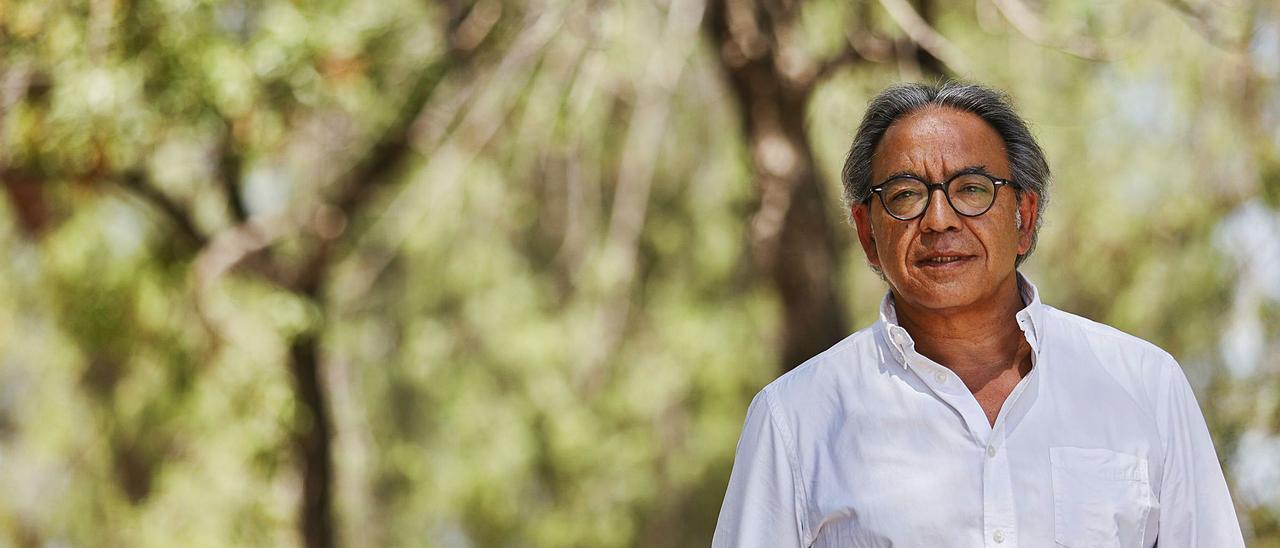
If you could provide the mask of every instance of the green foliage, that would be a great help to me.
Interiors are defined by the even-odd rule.
[[[750,396],[779,373],[780,299],[753,259],[753,220],[762,203],[745,126],[752,109],[737,103],[711,39],[681,16],[682,1],[576,4],[242,1],[50,2],[0,0],[0,169],[7,198],[0,204],[0,459],[0,545],[280,545],[300,542],[298,500],[305,495],[296,440],[318,426],[291,373],[291,347],[314,336],[331,413],[337,541],[349,546],[691,546],[708,544],[726,484],[738,433]],[[972,4],[929,3],[928,22],[963,55],[968,77],[1008,89],[1049,153],[1056,180],[1038,250],[1025,268],[1050,303],[1150,339],[1178,356],[1194,381],[1228,470],[1255,457],[1236,451],[1251,432],[1278,433],[1277,295],[1257,273],[1280,270],[1236,253],[1223,221],[1253,206],[1277,219],[1277,72],[1280,14],[1260,1],[1243,10],[1186,14],[1160,3],[1031,2],[1033,25],[985,0]],[[856,328],[873,322],[884,287],[865,264],[837,198],[839,168],[866,100],[884,86],[922,73],[907,35],[878,3],[816,0],[804,3],[786,37],[787,63],[801,71],[843,51],[850,35],[889,55],[836,68],[812,90],[805,122],[836,238],[844,307]],[[1247,529],[1260,546],[1279,543],[1280,500],[1239,498]],[[1260,339],[1252,362],[1234,363],[1232,332]],[[381,152],[396,157],[361,172],[361,160]],[[405,139],[392,138],[403,111],[411,114]],[[243,251],[220,270],[225,250]],[[347,183],[360,189],[345,209]]]

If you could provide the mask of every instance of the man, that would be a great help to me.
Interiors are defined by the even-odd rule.
[[[1036,288],[1015,270],[1033,249],[1046,195],[1049,170],[1040,147],[1000,93],[980,86],[949,83],[936,86],[913,84],[889,88],[872,101],[855,137],[843,173],[846,197],[866,259],[890,285],[878,320],[762,389],[750,405],[715,535],[714,546],[773,547],[949,546],[1028,547],[1243,547],[1240,529],[1204,419],[1181,368],[1168,353],[1141,339],[1040,303]]]

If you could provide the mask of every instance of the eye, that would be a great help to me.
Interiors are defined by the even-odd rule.
[[[991,180],[984,176],[976,174],[966,174],[955,177],[949,184],[949,194],[952,196],[959,196],[968,199],[973,199],[986,198],[995,190]]]
[[[912,189],[901,189],[891,193],[890,197],[890,201],[895,202],[902,202],[911,200],[918,196],[918,192]]]
[[[891,181],[884,186],[882,196],[885,199],[887,204],[896,205],[903,205],[915,203],[923,199],[926,189],[922,182],[908,178],[899,178]]]

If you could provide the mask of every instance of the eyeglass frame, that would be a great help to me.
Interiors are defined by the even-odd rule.
[[[984,171],[973,169],[960,170],[941,183],[930,183],[923,178],[912,174],[899,174],[889,177],[869,190],[879,198],[883,208],[893,218],[902,221],[909,221],[919,218],[927,212],[935,189],[942,192],[949,206],[959,215],[966,217],[977,217],[985,214],[993,207],[998,197],[1000,187],[1008,185],[1016,189],[1017,185],[1013,181],[996,177]],[[951,182],[958,178],[967,175],[979,175],[992,181],[994,188],[991,201],[983,211],[975,214],[967,214],[962,212],[954,205],[947,187]],[[894,214],[887,205],[882,193],[886,185],[898,179],[907,179],[914,180],[924,185],[926,189],[926,197],[924,205],[920,212],[910,218],[901,218]]]

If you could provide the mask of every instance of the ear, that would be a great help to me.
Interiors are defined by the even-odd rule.
[[[1039,197],[1036,193],[1028,191],[1018,192],[1018,206],[1022,221],[1018,229],[1019,233],[1018,252],[1019,255],[1025,254],[1031,247],[1033,233],[1037,222]]]
[[[859,241],[868,261],[873,267],[881,268],[881,264],[876,247],[874,235],[871,223],[871,218],[870,203],[864,203],[851,205],[851,214],[855,222]]]

